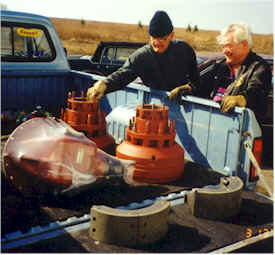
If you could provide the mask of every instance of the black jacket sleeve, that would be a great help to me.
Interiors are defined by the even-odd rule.
[[[189,77],[190,83],[191,88],[192,86],[192,93],[195,94],[196,94],[198,89],[200,86],[200,76],[199,71],[197,66],[197,62],[196,55],[193,49],[190,46],[190,56],[189,69],[190,79]]]
[[[258,62],[254,67],[252,71],[251,69],[250,77],[247,77],[247,87],[239,92],[240,93],[237,94],[242,95],[246,98],[247,104],[246,106],[254,111],[256,115],[263,114],[265,114],[267,110],[267,97],[271,87],[272,76],[271,71],[268,65],[261,62]]]
[[[133,61],[134,61],[133,57],[130,56],[126,61],[122,67],[115,72],[108,76],[105,80],[107,87],[106,93],[109,93],[118,90],[122,89],[128,84],[136,79],[138,75],[134,69],[134,66]]]

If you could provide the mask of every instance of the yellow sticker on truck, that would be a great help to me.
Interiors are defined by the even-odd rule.
[[[20,36],[29,37],[36,37],[40,36],[41,30],[37,29],[29,29],[23,28],[19,28],[18,27],[17,32]]]

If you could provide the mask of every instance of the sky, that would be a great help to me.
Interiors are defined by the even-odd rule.
[[[0,0],[0,4],[6,6],[8,10],[29,12],[50,17],[66,18],[81,19],[95,21],[102,21],[122,23],[137,24],[140,22],[144,25],[148,25],[154,13],[158,10],[163,10],[168,13],[173,23],[174,27],[185,28],[189,24],[192,26],[197,25],[199,29],[216,30],[220,30],[227,25],[232,23],[243,22],[248,23],[251,27],[253,33],[262,34],[269,34],[273,33],[274,9],[273,0],[79,0],[75,1],[61,0]]]

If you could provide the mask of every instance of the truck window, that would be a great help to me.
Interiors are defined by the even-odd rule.
[[[2,61],[27,61],[35,62],[44,61],[51,61],[55,58],[56,54],[54,47],[47,30],[41,26],[31,26],[28,24],[18,24],[14,23],[2,22],[1,25],[1,55]]]
[[[135,51],[137,50],[134,48],[117,48],[116,54],[115,56],[115,60],[117,61],[121,61],[125,62],[131,54]]]
[[[102,56],[101,63],[106,64],[112,63],[111,62],[113,58],[114,52],[114,48],[108,47],[109,48],[105,48],[103,53]]]

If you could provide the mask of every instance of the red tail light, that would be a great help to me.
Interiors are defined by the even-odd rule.
[[[254,156],[256,159],[259,165],[261,164],[262,155],[263,143],[262,139],[260,138],[258,138],[254,140],[252,151],[253,151]],[[251,165],[250,172],[250,176],[249,180],[252,181],[253,181],[257,180],[256,171],[256,169],[252,163]]]

